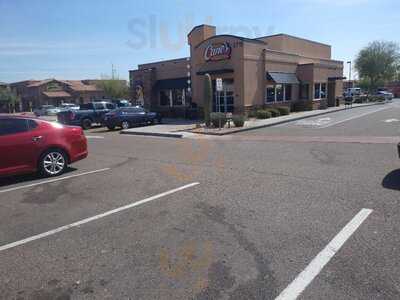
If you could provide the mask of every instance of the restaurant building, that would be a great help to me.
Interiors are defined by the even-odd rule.
[[[194,109],[201,113],[203,105],[203,90],[204,74],[210,74],[213,80],[214,92],[213,110],[241,114],[261,107],[272,106],[290,106],[297,101],[312,101],[314,109],[323,106],[335,106],[337,97],[342,95],[343,61],[331,60],[331,46],[324,44],[284,34],[279,34],[252,39],[230,35],[216,35],[216,27],[207,25],[201,25],[192,29],[188,36],[188,43],[190,47],[190,57],[152,63],[139,65],[137,70],[130,71],[130,84],[133,98],[147,108],[156,111],[177,116],[181,116]],[[220,108],[217,107],[217,100],[215,90],[215,83],[217,78],[221,78],[223,82],[223,90],[220,94]]]

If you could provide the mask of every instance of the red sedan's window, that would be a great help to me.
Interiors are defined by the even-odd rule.
[[[0,136],[15,134],[24,132],[28,131],[28,125],[27,120],[23,119],[1,119],[0,122]]]
[[[29,130],[32,130],[38,127],[38,123],[33,120],[28,120],[28,124]]]

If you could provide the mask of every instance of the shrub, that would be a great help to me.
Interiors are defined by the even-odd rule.
[[[210,119],[212,124],[215,128],[219,128],[220,125],[222,129],[225,125],[226,125],[227,121],[226,117],[224,113],[211,113],[210,115]]]
[[[280,113],[280,115],[289,115],[290,113],[290,108],[288,107],[278,107],[276,108]]]
[[[258,110],[257,113],[257,119],[268,119],[272,117],[272,116],[271,112],[270,112],[266,110]]]
[[[257,116],[257,111],[256,110],[252,110],[247,113],[248,118],[256,118]]]
[[[279,117],[280,115],[280,113],[278,109],[273,108],[270,108],[266,110],[270,112],[272,117]]]
[[[232,117],[232,120],[236,128],[237,127],[243,127],[245,123],[245,117],[241,115],[236,115]]]

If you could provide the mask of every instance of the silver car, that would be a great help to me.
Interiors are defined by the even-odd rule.
[[[34,113],[37,117],[42,116],[54,116],[61,111],[60,109],[52,105],[43,105],[33,111]]]

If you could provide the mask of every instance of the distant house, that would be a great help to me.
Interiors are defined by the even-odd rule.
[[[106,98],[104,92],[93,83],[85,83],[85,81],[73,80],[66,80],[49,79],[45,80],[30,80],[18,82],[10,84],[11,89],[20,97],[21,101],[22,109],[26,111],[36,108],[42,105],[47,104],[58,106],[62,103],[70,103],[83,104],[98,99]]]

